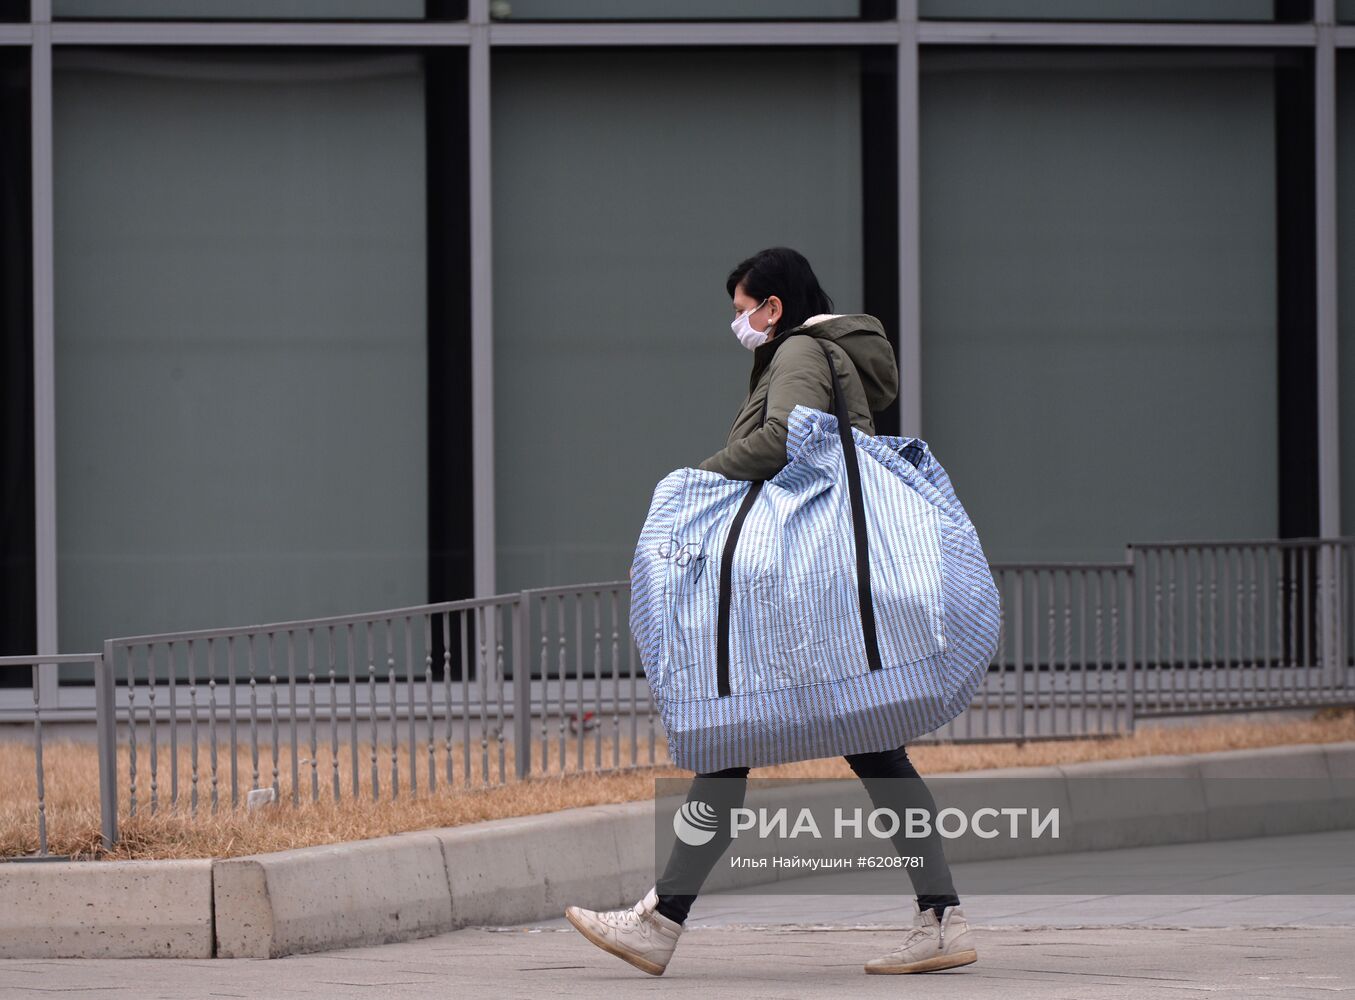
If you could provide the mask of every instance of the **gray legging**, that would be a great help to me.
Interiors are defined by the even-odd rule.
[[[865,785],[875,808],[892,808],[902,819],[905,808],[925,808],[932,817],[936,810],[935,801],[908,756],[904,744],[892,750],[845,755],[845,759]],[[658,912],[682,924],[696,896],[665,892],[665,886],[701,884],[724,853],[733,839],[724,823],[716,837],[704,845],[692,846],[678,840],[658,885]],[[902,823],[892,839],[901,856],[917,854],[924,858],[923,866],[907,868],[919,907],[941,913],[942,907],[958,905],[940,836],[934,828],[927,838],[907,838]],[[717,815],[726,816],[730,809],[743,807],[749,767],[737,767],[695,775],[686,801],[699,800],[715,807]],[[912,778],[917,780],[877,782],[872,779]]]

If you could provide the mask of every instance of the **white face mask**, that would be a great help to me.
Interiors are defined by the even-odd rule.
[[[771,330],[770,323],[767,330],[759,331],[752,328],[749,321],[752,314],[760,309],[769,299],[765,299],[759,305],[742,313],[731,323],[731,327],[743,346],[751,351],[766,341]]]

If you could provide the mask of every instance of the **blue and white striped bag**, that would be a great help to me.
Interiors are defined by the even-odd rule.
[[[978,537],[945,472],[923,441],[913,437],[870,436],[849,425],[837,390],[834,415],[797,404],[788,416],[787,465],[769,480],[751,483],[692,468],[677,469],[657,484],[633,559],[630,624],[676,765],[699,773],[890,749],[940,727],[965,709],[984,677],[999,640],[1000,598]]]

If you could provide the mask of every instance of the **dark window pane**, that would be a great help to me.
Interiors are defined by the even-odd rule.
[[[724,446],[730,422],[747,392],[750,355],[734,337],[725,278],[736,263],[767,245],[790,245],[806,255],[839,313],[860,312],[863,303],[860,55],[853,50],[796,50],[774,60],[730,59],[728,51],[608,52],[605,60],[587,52],[497,52],[493,63],[495,426],[498,591],[624,578],[655,482],[674,469],[695,465]],[[776,127],[764,128],[753,108],[794,107],[799,140],[789,152]]]
[[[0,468],[5,472],[0,478],[0,610],[0,655],[27,655],[36,651],[34,496],[33,352],[30,101],[30,61],[27,47],[0,47],[0,135],[6,138],[0,142]],[[27,686],[31,680],[27,670],[0,669],[0,686]]]
[[[106,636],[309,617],[421,603],[428,589],[425,64],[416,52],[59,48],[54,54],[57,474],[61,649],[95,649]]]
[[[53,0],[53,17],[58,18],[109,20],[118,19],[193,20],[464,20],[466,16],[466,0]]]
[[[632,20],[752,20],[783,19],[878,20],[894,17],[894,3],[877,0],[756,0],[491,0],[490,11],[492,19],[507,21]]]
[[[1302,0],[1297,4],[1284,0],[1191,0],[1096,0],[1095,4],[1084,0],[919,0],[919,17],[931,19],[1121,21],[1231,21],[1256,22],[1306,20],[1312,17],[1310,0]]]
[[[924,50],[921,88],[922,432],[952,475],[994,561],[1119,559],[1126,542],[1173,538],[1272,537],[1278,524],[1276,59],[1268,51],[978,50]]]

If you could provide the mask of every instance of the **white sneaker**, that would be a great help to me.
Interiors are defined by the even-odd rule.
[[[939,920],[934,910],[917,908],[912,927],[906,932],[903,944],[886,954],[868,961],[863,968],[867,974],[898,974],[933,971],[970,964],[977,960],[977,953],[973,945],[973,937],[962,909],[958,906],[948,906]]]
[[[595,911],[570,905],[563,912],[571,924],[593,944],[652,975],[663,975],[684,926],[656,911],[657,891],[652,887],[640,901],[630,908],[607,911]]]

